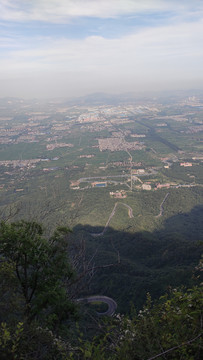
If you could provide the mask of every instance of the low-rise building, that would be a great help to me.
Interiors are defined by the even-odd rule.
[[[151,185],[147,184],[142,184],[142,188],[143,190],[147,190],[147,191],[151,190]]]
[[[184,162],[180,163],[180,166],[189,167],[193,166],[192,165],[192,163],[188,162]]]

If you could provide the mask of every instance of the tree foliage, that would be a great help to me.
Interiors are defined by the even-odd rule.
[[[202,260],[195,269],[194,275],[195,281],[200,284],[194,286],[189,289],[181,288],[172,289],[154,304],[149,294],[145,306],[137,313],[132,306],[131,316],[126,316],[118,314],[110,319],[94,318],[95,331],[89,334],[87,330],[83,333],[74,330],[73,337],[68,336],[67,319],[76,318],[76,307],[72,301],[72,296],[78,286],[78,281],[89,272],[89,267],[82,269],[81,274],[77,275],[72,264],[79,266],[81,256],[84,261],[84,252],[82,248],[80,255],[77,251],[74,258],[70,259],[68,244],[68,236],[69,230],[65,228],[58,228],[49,239],[44,235],[42,227],[38,223],[23,221],[9,224],[2,222],[0,226],[0,359],[45,360],[153,360],[158,359],[175,360],[179,359],[190,360],[200,360],[202,356],[203,296],[200,274],[202,270]],[[83,329],[88,327],[90,323],[87,318],[83,322]],[[63,323],[67,333],[60,332]]]
[[[69,230],[65,228],[58,228],[48,240],[43,234],[42,226],[34,222],[30,222],[20,221],[20,222],[8,224],[2,222],[0,226],[0,244],[1,266],[1,274],[6,271],[11,285],[11,281],[15,283],[15,297],[20,299],[20,305],[21,309],[18,309],[22,314],[25,321],[30,323],[35,319],[40,319],[41,324],[43,322],[50,326],[54,324],[55,327],[61,320],[66,319],[75,312],[74,306],[70,300],[66,288],[66,282],[74,280],[74,271],[70,264],[68,257],[68,246],[67,235]],[[5,299],[12,301],[14,293],[4,286],[1,290]],[[4,315],[1,311],[1,316],[4,320]]]
[[[77,359],[106,360],[150,360],[159,359],[176,360],[180,359],[189,360],[201,360],[203,351],[202,336],[203,317],[202,311],[203,307],[202,286],[196,286],[190,290],[178,289],[171,290],[171,293],[161,297],[158,303],[153,306],[149,293],[145,307],[137,314],[133,309],[131,317],[118,314],[104,325],[100,334],[89,341],[80,339],[82,344],[78,350],[78,355]]]

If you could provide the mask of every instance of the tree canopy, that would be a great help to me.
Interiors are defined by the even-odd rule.
[[[149,294],[143,309],[138,312],[132,307],[131,314],[126,316],[118,314],[111,318],[102,319],[91,316],[93,321],[83,318],[78,325],[73,328],[71,335],[68,331],[67,319],[75,320],[77,316],[77,308],[72,299],[71,287],[75,285],[88,272],[83,270],[81,274],[77,275],[73,263],[78,263],[81,257],[70,260],[69,229],[65,228],[59,228],[49,237],[45,236],[42,226],[34,222],[21,221],[9,224],[4,222],[0,223],[0,358],[7,360],[19,359],[26,360],[82,360],[86,359],[97,360],[149,360],[162,359],[175,360],[179,359],[190,360],[200,360],[202,356],[202,327],[203,321],[202,310],[203,306],[202,285],[200,275],[203,265],[201,260],[195,270],[194,277],[197,284],[190,289],[180,288],[172,289],[153,304]],[[91,333],[88,333],[87,327],[91,328]],[[86,329],[82,334],[81,328]],[[90,327],[94,324],[94,329]],[[65,332],[61,331],[65,328]]]
[[[1,266],[1,276],[5,277],[5,271],[10,281],[15,285],[15,297],[19,297],[19,307],[18,311],[22,312],[26,322],[31,322],[39,317],[50,326],[52,322],[55,325],[62,320],[67,318],[75,313],[74,305],[69,298],[66,285],[68,281],[72,281],[75,275],[74,270],[70,264],[68,254],[68,242],[67,237],[69,230],[65,228],[58,228],[50,238],[46,238],[43,234],[43,230],[42,226],[34,222],[19,221],[21,222],[8,224],[3,221],[0,225],[0,244]],[[1,286],[2,295],[9,301],[12,301],[13,293],[5,286]],[[0,317],[5,318],[4,312]]]

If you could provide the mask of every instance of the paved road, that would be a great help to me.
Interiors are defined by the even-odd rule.
[[[91,177],[81,178],[77,181],[82,182],[84,182],[90,180],[94,180],[98,179],[98,181],[102,181],[99,179],[105,180],[109,178],[118,178],[129,177],[129,174],[122,174],[120,175],[111,175],[103,176]]]
[[[117,307],[117,303],[111,298],[110,297],[97,295],[98,296],[92,296],[79,299],[76,300],[79,302],[85,302],[89,303],[94,302],[103,302],[107,304],[108,306],[108,307],[107,311],[100,313],[101,312],[97,312],[98,315],[103,316],[112,316],[114,314]]]
[[[126,207],[128,208],[128,214],[130,218],[131,218],[135,217],[133,216],[133,212],[132,208],[128,205],[124,203],[120,203],[122,204]]]
[[[102,176],[90,177],[82,178],[78,179],[78,182],[87,182],[92,180],[96,180],[101,181],[111,178],[109,179],[114,178],[127,178],[125,177],[129,178],[131,176],[128,174],[121,174],[119,175],[112,175]],[[148,170],[150,171],[143,173],[145,174],[139,174],[139,177],[146,176],[154,174],[158,173],[157,172],[157,171],[153,169]]]

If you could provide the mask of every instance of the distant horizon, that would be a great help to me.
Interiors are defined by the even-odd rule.
[[[187,90],[194,88],[203,89],[203,2],[196,0],[191,1],[187,0],[123,0],[37,0],[33,1],[29,0],[4,0],[0,6],[0,97],[9,96],[13,97],[32,98],[79,97],[98,92],[118,93],[152,91],[176,91],[181,88]]]
[[[194,93],[198,93],[194,96],[203,95],[203,87],[202,89],[198,88],[189,88],[187,89],[179,89],[171,90],[167,89],[154,91],[135,91],[118,93],[108,92],[98,92],[100,91],[96,92],[89,93],[79,96],[80,95],[70,96],[49,96],[39,97],[35,96],[31,97],[15,96],[0,96],[0,100],[12,99],[29,101],[36,100],[42,101],[51,100],[75,100],[85,98],[94,97],[94,96],[99,98],[99,96],[116,97],[121,97],[123,96],[128,97],[126,96],[132,97],[132,96],[136,98],[149,97],[149,98],[154,97],[177,95],[181,95],[185,96],[194,95]]]

